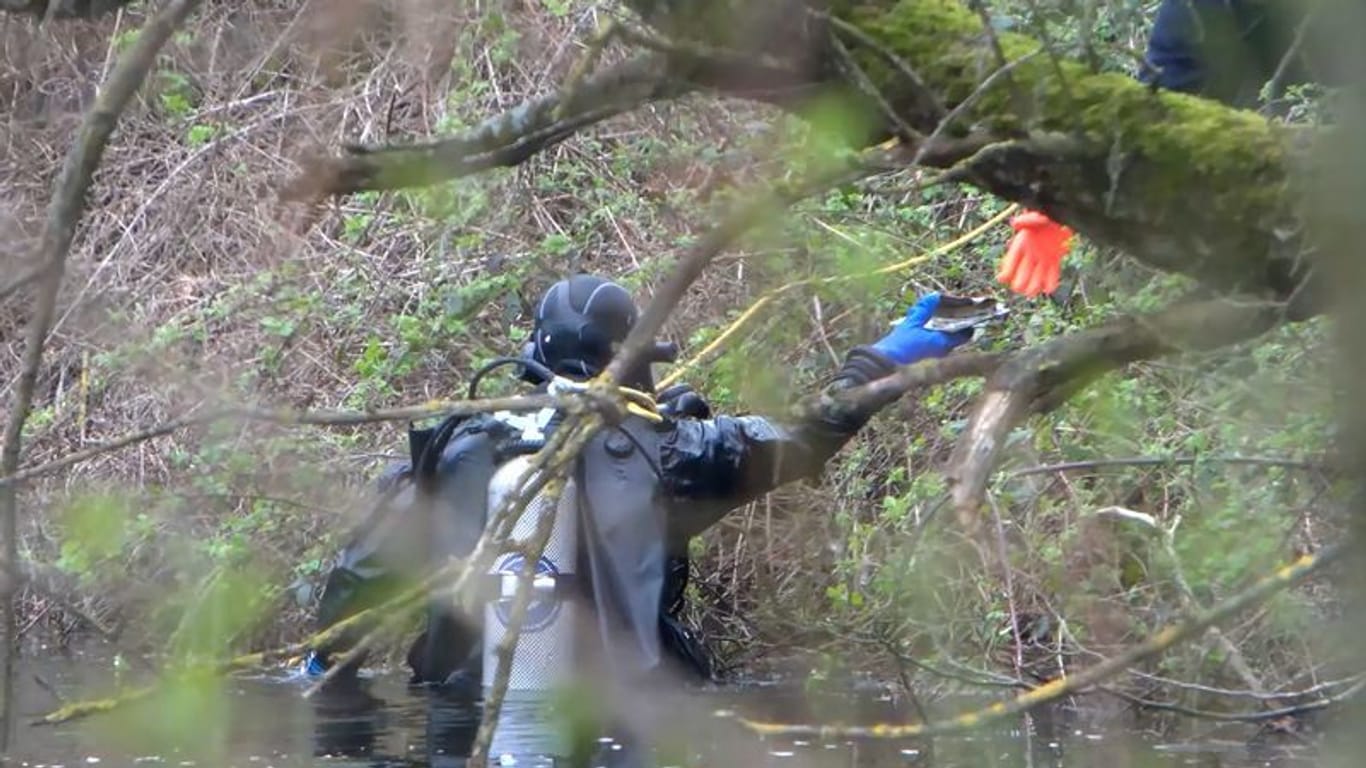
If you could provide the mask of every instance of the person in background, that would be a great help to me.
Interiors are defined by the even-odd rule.
[[[1196,95],[1239,108],[1253,108],[1259,105],[1264,86],[1275,81],[1280,92],[1268,94],[1277,100],[1286,86],[1323,80],[1321,57],[1313,56],[1314,44],[1296,44],[1310,4],[1299,0],[1163,0],[1154,19],[1139,80],[1155,88]],[[1063,257],[1069,252],[1074,232],[1040,212],[1026,209],[1010,221],[1015,232],[998,267],[997,279],[1016,293],[1029,297],[1053,293],[1058,287]]]

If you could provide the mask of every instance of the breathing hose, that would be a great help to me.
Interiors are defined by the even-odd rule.
[[[503,366],[520,365],[550,383],[549,391],[553,394],[588,391],[588,384],[575,382],[556,375],[546,366],[538,361],[525,357],[500,356],[481,366],[472,376],[468,386],[467,395],[468,399],[477,399],[479,384],[488,373]],[[627,401],[627,411],[655,422],[663,421],[654,396],[649,393],[626,387],[615,387]]]

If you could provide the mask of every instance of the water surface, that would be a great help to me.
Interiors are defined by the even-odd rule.
[[[409,686],[400,673],[374,673],[359,689],[305,700],[303,682],[285,672],[233,678],[216,685],[188,686],[113,712],[58,726],[34,726],[30,721],[62,703],[107,694],[139,677],[137,667],[118,673],[108,653],[94,652],[29,656],[22,662],[16,686],[23,721],[17,725],[9,763],[27,768],[76,768],[80,766],[238,766],[242,768],[281,768],[285,766],[464,766],[479,721],[478,703]],[[932,768],[991,766],[1137,768],[1295,766],[1315,764],[1304,749],[1249,747],[1246,739],[1205,739],[1175,745],[1145,737],[1133,718],[1060,708],[1037,713],[997,731],[925,742],[757,738],[717,712],[730,710],[755,718],[811,722],[868,722],[914,720],[901,698],[877,689],[812,696],[793,684],[759,683],[697,691],[638,704],[669,727],[669,736],[652,764],[673,765],[874,768],[905,766]],[[543,702],[513,698],[508,702],[491,761],[493,765],[560,766],[573,764],[560,729]],[[598,735],[584,764],[620,768],[652,763],[620,739]],[[575,715],[596,711],[595,702],[588,696],[558,704]],[[960,710],[966,703],[934,704],[938,716]]]

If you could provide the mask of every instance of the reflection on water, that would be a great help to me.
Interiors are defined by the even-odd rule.
[[[890,766],[953,768],[960,766],[1076,766],[1133,767],[1307,765],[1311,762],[1282,751],[1254,753],[1241,743],[1162,745],[1123,735],[1137,730],[1123,718],[1095,727],[1103,718],[1061,709],[1034,715],[1000,732],[926,742],[823,741],[812,739],[758,739],[714,714],[719,709],[735,709],[751,716],[787,720],[865,722],[908,719],[890,696],[867,693],[812,698],[787,685],[753,685],[667,696],[638,704],[668,729],[652,742],[659,749],[648,757],[621,738],[598,734],[571,749],[546,703],[513,698],[507,702],[489,762],[501,766],[605,766],[674,765],[875,768]],[[52,728],[20,723],[10,764],[31,768],[94,766],[234,766],[262,768],[302,765],[345,766],[464,766],[480,720],[477,701],[409,687],[400,675],[378,675],[365,680],[360,688],[303,700],[304,682],[283,673],[234,679],[208,694],[183,690],[86,720]],[[108,694],[120,685],[106,655],[79,655],[26,658],[19,680],[18,700],[25,719],[42,715],[63,701]],[[558,703],[562,707],[593,714],[597,702],[589,698]]]

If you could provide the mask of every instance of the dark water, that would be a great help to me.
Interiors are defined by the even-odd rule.
[[[408,687],[400,674],[375,674],[355,691],[305,700],[303,683],[286,672],[185,687],[108,713],[61,726],[34,726],[30,721],[64,702],[104,695],[140,676],[135,668],[119,674],[108,654],[94,653],[26,658],[17,681],[21,714],[7,764],[33,768],[97,766],[233,766],[256,768],[307,765],[340,766],[463,766],[480,717],[477,704]],[[909,720],[910,716],[898,698],[875,690],[816,696],[783,684],[753,684],[656,698],[635,707],[666,726],[655,753],[639,753],[620,740],[604,736],[586,740],[592,751],[584,765],[620,767],[650,765],[880,768],[885,765],[954,768],[961,766],[1101,766],[1105,768],[1200,766],[1241,767],[1315,764],[1302,750],[1249,748],[1245,740],[1211,740],[1171,745],[1133,735],[1140,732],[1127,718],[1061,709],[1035,714],[997,732],[925,742],[757,738],[717,711],[778,720],[868,722]],[[510,699],[492,753],[492,765],[570,766],[557,724],[567,715],[593,715],[600,704],[588,695],[547,706],[544,702]],[[968,705],[960,703],[935,705],[942,715]]]

